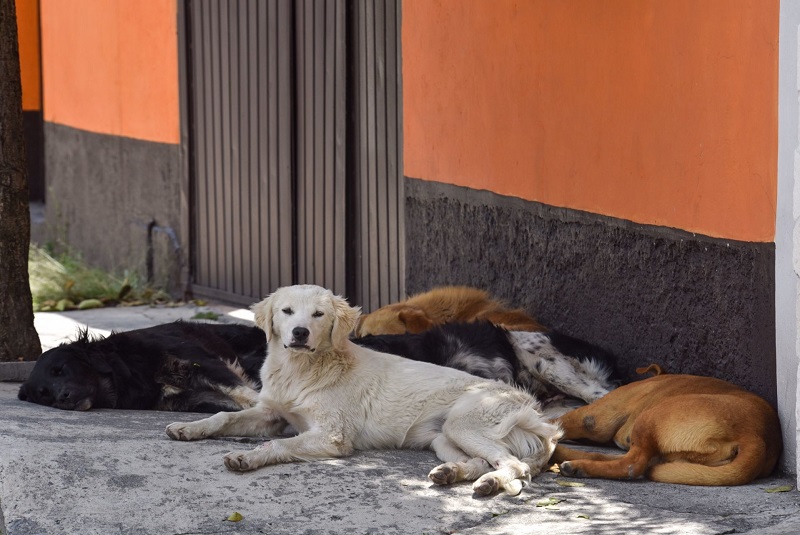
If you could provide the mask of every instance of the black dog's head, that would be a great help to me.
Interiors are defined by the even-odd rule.
[[[109,403],[109,398],[113,393],[113,370],[103,358],[91,358],[89,351],[91,341],[84,331],[77,341],[48,350],[39,357],[28,379],[19,389],[18,399],[66,410],[87,410],[93,407],[113,407],[113,402]]]

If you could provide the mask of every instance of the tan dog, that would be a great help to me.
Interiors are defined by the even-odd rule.
[[[421,333],[437,325],[449,322],[471,322],[483,319],[508,330],[541,332],[548,330],[520,309],[511,309],[499,301],[494,299],[485,291],[475,288],[460,286],[446,286],[416,295],[402,302],[388,305],[361,317],[354,333],[359,337],[370,335],[414,333]]]
[[[559,418],[565,433],[563,439],[584,439],[597,443],[613,443],[629,452],[622,455],[609,455],[573,450],[560,444],[551,460],[560,464],[561,473],[566,476],[618,479],[645,477],[655,481],[693,485],[740,485],[770,474],[777,463],[782,447],[781,430],[776,412],[765,400],[728,382],[708,377],[665,374],[619,387],[593,403],[570,412]],[[641,371],[661,371],[657,365]]]

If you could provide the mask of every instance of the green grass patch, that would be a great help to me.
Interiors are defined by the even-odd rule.
[[[133,273],[126,272],[120,277],[86,265],[78,255],[69,253],[53,254],[42,248],[32,244],[29,250],[29,279],[33,302],[33,311],[58,311],[94,308],[105,306],[152,304],[171,302],[171,297],[162,290],[150,287],[142,281]]]
[[[190,318],[193,320],[212,320],[217,321],[221,315],[212,311],[206,311],[204,312],[199,312],[194,315]]]

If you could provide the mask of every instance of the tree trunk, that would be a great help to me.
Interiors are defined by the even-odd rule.
[[[34,327],[32,301],[28,276],[28,253],[30,237],[30,221],[23,126],[20,71],[15,0],[0,0],[0,361],[35,360],[41,352],[39,337]]]

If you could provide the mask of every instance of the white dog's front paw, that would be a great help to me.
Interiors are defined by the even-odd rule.
[[[435,484],[440,485],[448,485],[452,484],[456,481],[458,474],[458,467],[456,463],[452,462],[448,462],[435,467],[428,475],[429,479]]]
[[[202,439],[206,437],[206,432],[203,426],[196,423],[188,423],[176,422],[166,426],[166,433],[172,440],[187,441]]]
[[[224,458],[224,464],[229,470],[242,472],[254,470],[260,467],[262,465],[254,462],[253,455],[254,451],[239,451],[228,453]]]

